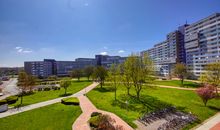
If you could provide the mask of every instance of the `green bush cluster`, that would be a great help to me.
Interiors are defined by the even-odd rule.
[[[7,103],[7,101],[5,100],[0,100],[0,105],[8,104]]]
[[[13,104],[17,102],[18,98],[18,96],[10,96],[5,99],[4,100],[0,100],[0,105],[9,104]]]
[[[61,100],[61,103],[67,105],[79,105],[79,100],[75,97],[71,97],[69,98],[65,98]]]
[[[97,128],[98,127],[100,122],[100,118],[98,114],[97,116],[94,116],[89,119],[89,121],[90,127],[95,128]]]
[[[7,102],[7,104],[13,104],[17,102],[18,100],[18,96],[10,96],[5,99]]]

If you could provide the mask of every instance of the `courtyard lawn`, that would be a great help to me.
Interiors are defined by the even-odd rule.
[[[200,121],[199,121],[194,124],[189,126],[190,127],[191,127],[212,116],[220,110],[220,100],[213,99],[208,102],[207,107],[204,107],[204,105],[200,98],[198,97],[194,91],[179,90],[175,89],[163,88],[145,88],[141,93],[141,97],[140,101],[136,100],[134,91],[132,88],[131,93],[134,96],[126,96],[126,92],[124,88],[125,87],[120,87],[117,92],[117,97],[118,101],[114,101],[114,90],[112,87],[106,86],[102,89],[98,87],[87,94],[89,98],[94,104],[97,108],[115,113],[116,114],[124,120],[130,125],[135,128],[136,127],[133,121],[137,119],[144,113],[152,111],[166,107],[172,105],[172,106],[176,106],[179,110],[188,112],[192,112],[194,114],[198,117]],[[124,102],[128,101],[128,105]]]
[[[56,90],[44,91],[35,92],[34,94],[28,95],[23,97],[23,104],[22,106],[28,105],[40,102],[49,100],[61,97],[64,93],[65,90],[62,87],[60,90]],[[72,82],[71,86],[68,87],[67,92],[69,94],[73,94],[81,90],[91,84],[91,82],[87,81],[72,81]],[[16,106],[20,104],[20,97],[19,100],[14,104],[11,105]]]
[[[81,113],[81,110],[79,106],[68,105],[64,105],[60,103],[56,103],[58,104],[55,104],[40,108],[21,113],[7,117],[3,118],[0,118],[0,129],[3,130],[72,130],[72,125],[76,119]]]
[[[181,87],[181,81],[179,80],[157,80],[153,82],[155,83],[153,84],[158,85],[163,85],[168,86]],[[182,87],[191,88],[195,88],[199,87],[200,84],[195,82],[189,81],[184,81],[183,84],[184,86]]]

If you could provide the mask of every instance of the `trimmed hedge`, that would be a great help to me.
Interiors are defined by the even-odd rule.
[[[61,100],[61,103],[67,105],[79,105],[79,101],[78,98],[74,97],[69,97],[71,98],[65,98]]]
[[[89,119],[89,123],[90,127],[97,128],[99,125],[100,121],[100,117],[99,116],[101,115],[96,115],[98,116],[94,116]]]
[[[8,104],[7,103],[7,101],[5,100],[0,100],[0,105]]]
[[[101,115],[101,113],[97,112],[93,112],[91,115],[91,117],[97,116]]]
[[[8,104],[13,104],[17,102],[18,100],[18,96],[10,96],[5,99],[6,100]]]

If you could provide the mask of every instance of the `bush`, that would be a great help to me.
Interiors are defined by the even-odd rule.
[[[79,105],[79,100],[75,97],[71,97],[69,98],[65,98],[61,100],[61,103],[67,105]]]
[[[43,89],[45,90],[43,91],[50,91],[52,89],[48,87]]]
[[[205,106],[206,106],[207,102],[211,99],[215,98],[216,95],[214,91],[215,89],[213,86],[209,85],[205,85],[205,86],[198,89],[196,91],[198,95],[202,100]]]
[[[42,91],[43,89],[42,88],[38,88],[38,91]]]
[[[99,115],[95,116],[94,116],[89,119],[90,128],[91,127],[97,128],[99,126],[100,120],[100,119]]]
[[[7,103],[7,101],[5,100],[0,100],[0,105],[8,104]]]
[[[17,102],[18,98],[18,96],[10,96],[5,99],[6,100],[8,104],[13,104]]]
[[[91,114],[91,117],[97,116],[102,114],[98,112],[94,112]]]

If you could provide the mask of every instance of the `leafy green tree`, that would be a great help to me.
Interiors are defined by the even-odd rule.
[[[60,82],[60,86],[64,88],[65,90],[64,96],[65,95],[67,95],[67,88],[71,85],[71,81],[67,80],[64,80]]]
[[[92,66],[88,66],[84,69],[84,73],[85,75],[88,79],[89,81],[90,79],[90,78],[92,75],[94,71],[94,67]]]
[[[81,69],[76,69],[72,71],[71,74],[72,79],[73,78],[77,78],[79,82],[81,77],[82,77],[83,73]]]
[[[104,84],[104,82],[105,80],[108,75],[108,73],[106,69],[102,66],[99,66],[95,68],[93,74],[93,76],[96,80],[97,78],[100,83],[101,87],[102,88]]]
[[[178,62],[175,66],[174,70],[174,74],[181,80],[181,86],[183,86],[183,84],[185,77],[187,77],[188,72],[187,71],[187,66],[186,68],[185,64],[179,63]]]
[[[133,84],[131,76],[132,74],[132,69],[131,71],[130,66],[132,66],[130,60],[126,60],[121,66],[121,79],[123,86],[125,86],[127,90],[127,95],[130,95],[130,89],[131,89]]]
[[[28,75],[27,78],[27,82],[29,89],[30,93],[32,90],[34,85],[35,87],[36,84],[36,78],[34,76],[30,75]]]
[[[128,57],[126,61],[128,65],[129,72],[129,76],[130,76],[134,87],[136,92],[137,99],[141,98],[140,97],[140,93],[144,86],[151,84],[154,78],[153,77],[154,73],[153,72],[154,68],[152,60],[147,56],[149,55],[143,55],[145,56],[141,57],[138,55],[136,55],[132,54],[132,55]]]
[[[110,69],[109,72],[109,77],[110,81],[114,87],[115,95],[115,100],[117,100],[117,97],[116,99],[117,95],[117,91],[118,87],[119,86],[121,82],[119,76],[120,78],[120,65],[112,64]]]
[[[28,78],[28,74],[27,76],[26,72],[22,71],[20,72],[19,73],[17,86],[18,84],[18,86],[21,91],[19,95],[20,95],[21,100],[19,101],[21,101],[20,104],[21,106],[23,102],[23,96],[28,88],[29,87]]]
[[[209,64],[205,67],[206,73],[205,72],[206,76],[206,81],[207,83],[213,85],[216,89],[215,88],[217,96],[218,94],[218,89],[220,82],[220,62],[216,62],[214,63]]]

